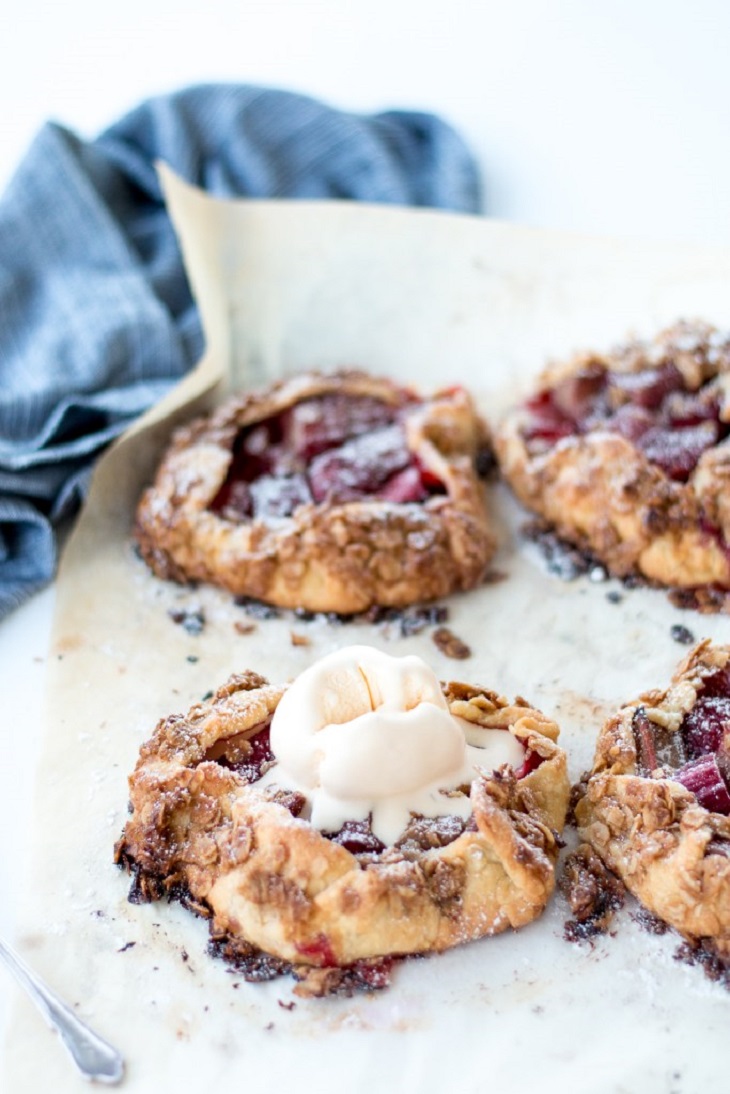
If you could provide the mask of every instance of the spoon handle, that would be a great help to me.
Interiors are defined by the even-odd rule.
[[[0,940],[0,954],[19,982],[26,990],[51,1027],[57,1032],[84,1077],[112,1085],[121,1082],[124,1072],[124,1063],[120,1054],[79,1019],[69,1006],[62,1001],[26,964],[8,944]]]

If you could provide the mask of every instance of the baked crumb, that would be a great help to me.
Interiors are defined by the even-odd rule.
[[[564,924],[564,937],[569,941],[581,941],[606,932],[609,928],[615,912],[623,906],[626,894],[625,886],[617,876],[611,872],[588,844],[581,844],[577,850],[567,857],[559,883],[560,889],[568,899],[574,918]]]
[[[472,651],[470,647],[447,627],[441,626],[434,631],[432,635],[432,640],[440,651],[449,658],[461,660],[467,659],[472,656]]]
[[[670,629],[670,634],[673,640],[683,645],[693,645],[696,640],[694,634],[685,626],[681,624],[674,624]]]
[[[699,966],[709,980],[720,984],[727,989],[730,989],[730,958],[721,954],[714,946],[710,939],[702,939],[695,942],[683,941],[675,953],[675,960],[693,966]]]
[[[206,624],[206,617],[202,609],[170,609],[168,614],[172,621],[177,624],[182,626],[187,633],[192,636],[197,636],[201,634]]]
[[[252,622],[245,622],[238,620],[233,623],[233,627],[237,634],[244,636],[255,632],[257,628],[256,624]]]

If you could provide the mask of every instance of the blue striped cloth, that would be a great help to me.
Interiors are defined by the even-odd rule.
[[[85,493],[93,460],[107,443],[168,390],[196,361],[202,349],[201,329],[153,165],[160,158],[190,182],[221,196],[349,199],[479,212],[479,177],[473,158],[457,134],[440,119],[425,113],[390,111],[367,117],[345,113],[290,92],[235,85],[207,85],[148,100],[90,142],[51,122],[40,130],[0,201],[0,618],[52,578],[56,567],[55,525],[77,507]]]

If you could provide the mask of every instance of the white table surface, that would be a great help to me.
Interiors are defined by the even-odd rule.
[[[128,0],[122,7],[89,0],[27,0],[0,15],[0,187],[5,183],[39,125],[51,117],[89,137],[146,96],[201,81],[232,80],[300,90],[343,108],[365,111],[404,106],[434,111],[451,121],[469,141],[483,168],[487,214],[523,223],[593,233],[730,245],[730,69],[726,57],[730,31],[730,7],[719,0],[701,0],[691,6],[678,0],[619,0],[601,5],[572,0],[450,0],[248,0],[175,0]],[[0,680],[3,697],[0,766],[0,931],[12,936],[15,919],[15,889],[26,851],[24,833],[30,805],[42,714],[41,703],[53,603],[51,588],[0,624]],[[0,973],[0,1032],[14,988]]]

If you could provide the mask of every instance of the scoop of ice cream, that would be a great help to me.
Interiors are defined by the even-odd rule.
[[[495,767],[504,762],[520,763],[525,749],[505,730],[477,730],[451,715],[437,678],[424,661],[415,656],[396,658],[368,646],[354,646],[337,651],[314,664],[297,678],[281,699],[271,725],[271,747],[278,762],[269,780],[302,791],[311,803],[311,824],[326,831],[336,831],[348,820],[362,820],[370,815],[373,833],[386,844],[394,842],[414,812],[429,817],[453,812],[468,817],[471,808],[467,795],[445,797],[443,792],[472,781],[475,765]],[[474,743],[467,745],[466,730]]]

